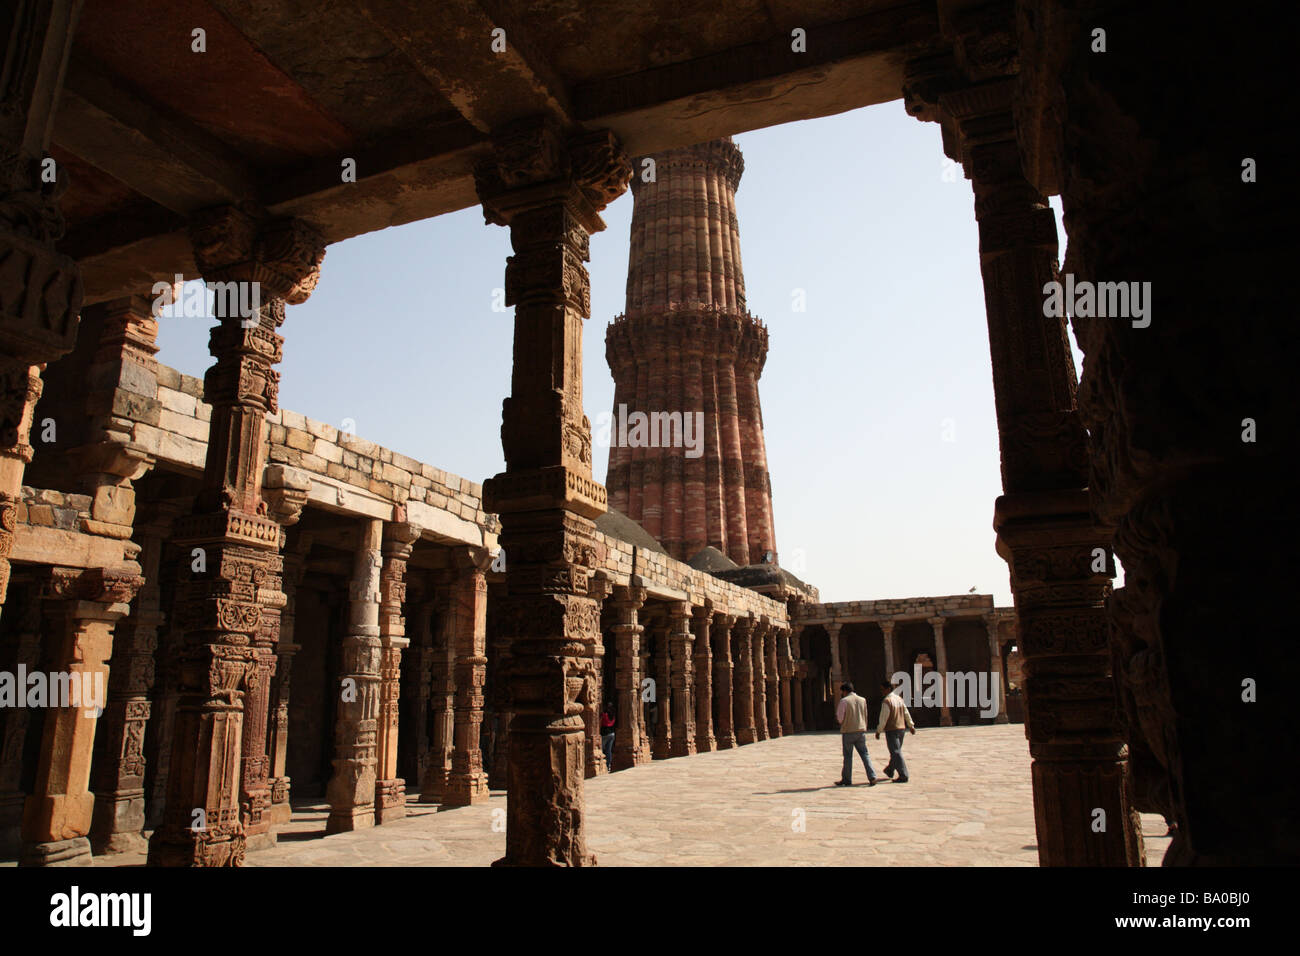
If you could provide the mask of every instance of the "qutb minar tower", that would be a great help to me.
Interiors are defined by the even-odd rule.
[[[651,182],[642,159],[635,160],[632,187],[634,202],[625,312],[607,327],[606,356],[616,384],[607,485],[610,505],[640,523],[673,557],[686,562],[710,544],[741,566],[776,560],[772,507],[758,386],[767,351],[768,330],[747,311],[734,195],[744,168],[741,153],[729,138],[655,155]],[[639,411],[654,421],[673,423],[678,412],[689,441],[673,440],[667,429],[626,429],[627,420]],[[702,436],[691,430],[702,421]]]

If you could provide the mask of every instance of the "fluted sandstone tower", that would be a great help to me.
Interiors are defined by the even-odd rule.
[[[771,499],[758,386],[769,342],[766,327],[747,311],[734,194],[744,168],[741,153],[729,138],[654,155],[654,181],[644,182],[642,159],[634,162],[634,208],[625,312],[607,327],[606,356],[616,383],[607,485],[610,505],[637,521],[675,557],[686,561],[710,544],[741,565],[761,563],[775,548]],[[660,435],[637,434],[635,412],[648,416],[680,413],[684,424],[703,420],[702,442],[650,446]]]

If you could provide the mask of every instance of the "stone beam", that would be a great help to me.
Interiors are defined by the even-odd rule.
[[[81,62],[70,65],[52,136],[57,145],[111,176],[167,209],[184,214],[210,206],[253,198],[257,192],[254,176],[237,152],[216,136],[173,115],[167,114],[118,84],[114,79]]]
[[[582,123],[612,128],[633,155],[644,155],[774,125],[835,114],[896,99],[902,84],[902,49],[933,40],[940,31],[934,3],[916,2],[833,23],[806,26],[806,52],[794,52],[789,30],[760,42],[734,47],[712,55],[579,85],[573,94],[576,117]]]

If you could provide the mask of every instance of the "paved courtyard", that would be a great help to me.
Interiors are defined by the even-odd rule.
[[[838,734],[804,734],[723,751],[663,761],[586,781],[588,844],[601,865],[632,866],[888,865],[1033,866],[1037,864],[1028,753],[1023,724],[923,729],[904,743],[912,782],[867,787],[860,763],[855,766],[853,788],[834,787],[840,763]],[[485,804],[439,812],[433,806],[411,803],[407,819],[365,831],[323,837],[327,806],[298,806],[292,822],[281,831],[278,846],[247,854],[248,866],[483,866],[504,855],[505,793],[496,791]],[[1169,842],[1160,816],[1143,815],[1148,864],[1157,866]],[[877,771],[888,757],[884,741],[867,740]],[[143,855],[97,858],[98,865],[140,865]]]
[[[663,761],[586,781],[588,844],[601,865],[995,865],[1037,865],[1027,742],[1022,724],[1004,725],[922,729],[904,743],[912,782],[867,787],[860,763],[855,769],[854,788],[835,788],[840,763],[838,734],[804,734],[729,750]],[[248,855],[247,866],[486,865],[504,854],[504,793],[497,793],[485,804],[442,812],[414,803],[406,820],[369,831],[322,838],[326,807],[297,816],[275,848]],[[1149,864],[1157,865],[1168,844],[1160,817],[1143,817]],[[877,771],[888,757],[884,742],[868,738]]]

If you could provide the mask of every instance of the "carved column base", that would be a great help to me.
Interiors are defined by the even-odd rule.
[[[96,855],[130,852],[146,852],[147,842],[142,833],[145,823],[145,791],[142,787],[106,795],[96,795],[91,830],[92,847]]]
[[[332,810],[327,820],[326,835],[371,828],[376,825],[376,816],[374,804],[369,805],[343,808],[336,810]]]
[[[613,754],[613,769],[617,771],[643,765],[647,762],[643,749],[639,747],[626,746],[620,749],[616,744]]]
[[[292,813],[290,801],[290,790],[291,778],[286,776],[271,778],[271,804],[268,811],[272,826],[277,827],[290,821]]]
[[[1039,759],[1034,761],[1031,770],[1035,800],[1035,818],[1040,866],[1142,866],[1139,814],[1132,801],[1132,789],[1127,772],[1127,764],[1124,760],[1058,763]]]
[[[482,803],[489,799],[490,793],[486,775],[481,770],[476,773],[465,775],[453,774],[449,779],[440,810]]]
[[[651,747],[651,756],[653,760],[659,760],[668,759],[674,756],[671,736],[656,734],[655,738]]]
[[[277,840],[272,829],[273,823],[270,812],[271,800],[271,792],[268,788],[247,791],[242,795],[243,809],[245,820],[244,829],[246,840],[246,848],[251,851],[274,845]]]
[[[219,698],[193,700],[183,696],[178,704],[175,725],[177,739],[197,743],[194,751],[187,747],[173,749],[168,803],[162,824],[150,837],[148,864],[152,866],[242,866],[246,848],[237,801],[238,782],[232,774],[220,779],[221,792],[214,797],[211,806],[204,806],[202,797],[194,797],[203,781],[197,775],[208,768],[237,766],[242,730],[242,705],[236,697],[235,703],[225,703]],[[214,662],[227,663],[222,654],[225,648],[209,645],[205,648]]]
[[[380,825],[406,817],[406,800],[405,781],[401,779],[379,781],[376,786],[375,821]]]
[[[427,767],[421,783],[419,801],[423,803],[442,803],[447,791],[447,782],[450,769],[444,766],[440,767],[432,765]],[[502,782],[502,789],[506,785]]]
[[[507,824],[508,842],[506,856],[494,862],[493,866],[573,866],[596,865],[595,855],[587,852],[581,835],[582,791],[555,785],[560,781],[582,781],[585,756],[585,725],[580,714],[551,721],[539,715],[516,714],[511,728],[508,818]],[[512,819],[524,814],[530,816],[530,825],[513,824]]]
[[[92,851],[89,839],[85,837],[77,837],[71,839],[23,845],[18,865],[26,867],[84,866],[91,865]]]

